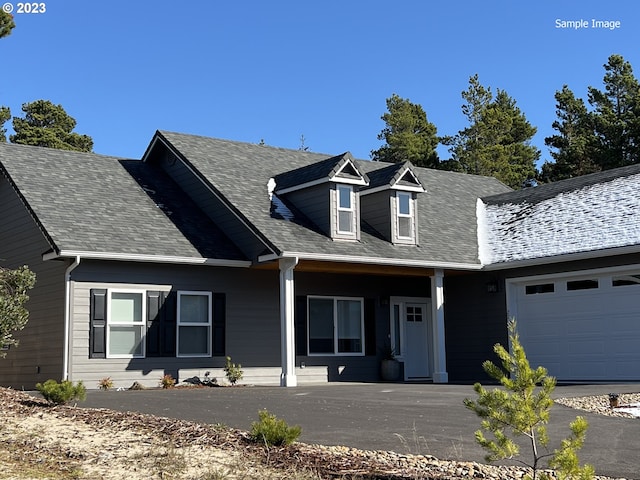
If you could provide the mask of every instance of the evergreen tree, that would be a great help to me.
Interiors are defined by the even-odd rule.
[[[13,117],[13,126],[15,134],[10,136],[10,141],[13,143],[87,152],[93,151],[93,140],[88,136],[72,132],[76,125],[75,119],[68,115],[61,105],[55,105],[47,100],[39,100],[23,104],[22,109],[25,114],[24,118]]]
[[[513,188],[520,188],[532,182],[536,175],[535,163],[541,153],[534,147],[529,144],[537,129],[530,124],[515,102],[505,91],[498,89],[495,98],[490,89],[481,85],[477,74],[470,77],[468,89],[461,94],[466,103],[461,108],[470,125],[452,137],[445,137],[442,142],[451,146],[450,150],[452,157],[450,169],[472,174],[493,176]]]
[[[640,84],[634,76],[631,65],[620,55],[611,55],[604,67],[606,72],[603,81],[605,88],[604,92],[593,87],[588,87],[588,101],[594,110],[591,115],[598,142],[594,154],[595,160],[602,169],[608,169],[638,163],[640,159]]]
[[[29,270],[26,266],[13,270],[7,269],[0,267],[0,346],[8,346],[19,344],[13,337],[13,333],[23,329],[28,320],[28,312],[24,306],[28,298],[27,291],[33,287],[35,283],[35,274]],[[0,351],[0,359],[6,356],[5,352]]]
[[[417,166],[432,168],[437,168],[439,161],[436,149],[438,142],[436,126],[427,120],[427,116],[421,105],[412,103],[407,99],[403,99],[394,93],[386,102],[388,111],[381,117],[386,125],[377,138],[386,142],[382,147],[371,152],[372,160],[377,161],[383,161],[396,163],[410,161]]]
[[[557,119],[553,122],[552,126],[558,133],[545,139],[545,144],[553,149],[550,154],[556,162],[545,162],[542,167],[540,177],[541,182],[550,182],[570,178],[600,171],[601,167],[597,164],[593,153],[597,143],[592,123],[592,119],[582,99],[577,98],[566,84],[562,89],[555,94]]]
[[[525,437],[531,449],[532,460],[519,462],[531,469],[532,475],[524,478],[536,480],[543,459],[549,458],[549,466],[557,470],[559,479],[589,480],[593,479],[594,471],[590,464],[580,467],[577,452],[583,445],[589,423],[582,417],[578,417],[570,424],[571,436],[561,442],[560,448],[551,453],[540,450],[546,448],[550,441],[546,428],[550,418],[550,410],[553,404],[551,396],[556,384],[555,378],[548,375],[544,367],[531,368],[516,330],[516,323],[512,320],[508,324],[511,353],[498,343],[493,349],[502,362],[501,368],[490,361],[484,361],[483,367],[487,374],[500,383],[502,387],[487,391],[479,382],[474,385],[474,389],[478,396],[477,400],[465,399],[465,406],[477,414],[482,420],[482,429],[475,432],[476,440],[488,453],[485,459],[490,462],[520,456],[520,445],[510,437]],[[494,439],[486,438],[485,432],[491,433]],[[549,476],[544,473],[539,477],[550,480]]]
[[[12,15],[3,11],[0,8],[0,38],[8,36],[11,32],[15,25]],[[3,125],[11,118],[10,108],[4,106],[0,106],[0,142],[5,144],[6,140],[6,130]]]
[[[0,9],[0,38],[6,37],[11,34],[11,32],[15,26],[14,20],[12,15]]]

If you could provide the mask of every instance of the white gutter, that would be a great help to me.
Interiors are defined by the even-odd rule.
[[[562,254],[550,257],[541,257],[510,261],[484,265],[482,269],[488,271],[492,271],[542,265],[547,264],[585,260],[622,255],[631,254],[640,252],[640,246],[636,245],[631,246],[617,247],[601,250],[594,250],[586,252],[581,252]]]
[[[95,252],[68,250],[62,250],[58,253],[52,252],[43,255],[43,260],[47,261],[64,257],[76,257],[80,256],[85,260],[89,259],[142,262],[161,263],[187,264],[192,265],[221,266],[234,267],[242,267],[246,268],[251,267],[251,261],[187,257],[138,254],[134,254],[103,252]]]
[[[67,380],[69,376],[69,362],[70,356],[69,352],[70,338],[70,327],[71,323],[70,319],[71,311],[71,303],[70,280],[71,272],[80,264],[81,258],[80,256],[76,256],[74,261],[65,271],[65,295],[64,318],[64,336],[63,359],[63,372],[62,379]]]
[[[477,264],[472,264],[448,262],[440,262],[404,259],[354,256],[330,254],[322,254],[298,252],[282,252],[280,255],[270,254],[257,257],[259,263],[266,262],[288,257],[296,257],[300,260],[311,260],[366,264],[427,268],[448,269],[481,270],[483,265]]]

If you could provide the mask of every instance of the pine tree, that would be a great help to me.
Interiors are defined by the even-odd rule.
[[[24,118],[13,117],[13,126],[15,133],[9,137],[12,143],[86,152],[92,151],[94,141],[88,136],[72,132],[76,125],[75,119],[68,115],[61,105],[55,105],[47,100],[38,100],[34,102],[23,104],[22,109],[25,114]]]
[[[540,178],[542,182],[555,181],[570,178],[600,171],[601,167],[596,162],[593,153],[597,144],[597,140],[593,129],[592,120],[582,99],[577,98],[566,84],[562,89],[555,94],[557,119],[553,122],[552,126],[558,133],[545,139],[545,144],[553,149],[550,154],[556,162],[545,162],[542,166]]]
[[[556,469],[561,480],[593,480],[594,470],[590,465],[580,466],[578,461],[577,452],[583,445],[588,425],[584,418],[578,417],[570,424],[571,436],[561,442],[561,446],[552,453],[542,452],[549,445],[549,438],[546,430],[553,401],[551,396],[556,384],[555,378],[548,375],[547,370],[543,367],[531,368],[519,339],[516,328],[516,322],[512,320],[508,324],[511,353],[498,343],[493,349],[502,362],[502,368],[489,361],[483,362],[483,367],[489,376],[501,383],[502,387],[489,391],[479,383],[474,384],[474,389],[478,396],[477,400],[464,399],[465,406],[477,414],[482,420],[481,425],[482,429],[475,432],[476,440],[488,453],[485,459],[490,462],[520,456],[520,447],[512,438],[523,437],[527,439],[531,449],[532,458],[531,462],[519,461],[531,469],[532,475],[525,478],[536,480],[541,467],[541,460],[550,457],[549,466]],[[543,471],[539,477],[544,480],[550,479]],[[485,432],[492,433],[493,439],[486,438]]]
[[[29,298],[27,292],[35,285],[35,274],[29,270],[26,266],[13,270],[7,269],[0,267],[0,346],[6,346],[17,345],[18,341],[13,338],[13,333],[22,330],[25,326],[28,320],[28,312],[24,306]],[[0,358],[6,356],[6,352],[0,351]]]
[[[530,124],[515,102],[505,91],[498,89],[495,98],[490,88],[482,86],[477,74],[469,78],[469,88],[461,94],[466,103],[461,109],[469,122],[469,126],[459,131],[457,135],[443,138],[443,143],[450,146],[452,157],[450,169],[472,174],[493,176],[513,188],[521,188],[531,183],[537,174],[535,164],[541,153],[530,142],[537,129]]]
[[[608,169],[638,163],[640,159],[640,84],[634,76],[631,65],[620,55],[611,55],[604,67],[606,72],[603,81],[605,88],[604,92],[593,87],[588,87],[588,101],[594,109],[591,115],[598,143],[594,153],[595,160],[602,169]]]
[[[371,152],[372,160],[397,163],[408,161],[419,167],[437,168],[439,161],[436,149],[438,143],[437,130],[434,124],[428,121],[426,114],[421,105],[412,103],[407,99],[403,99],[394,93],[386,102],[388,111],[381,117],[386,125],[377,138],[386,142],[382,147]]]

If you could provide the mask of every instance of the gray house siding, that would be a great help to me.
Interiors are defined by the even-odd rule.
[[[38,275],[35,288],[29,292],[30,298],[27,306],[30,316],[25,329],[15,335],[20,344],[6,352],[8,357],[0,360],[0,385],[16,388],[33,388],[36,383],[52,378],[59,379],[63,376],[63,356],[64,290],[64,273],[67,265],[63,262],[43,262],[42,255],[51,248],[29,213],[4,177],[0,176],[0,265],[9,268],[16,268],[25,264]]]
[[[362,196],[360,199],[361,213],[361,219],[372,227],[383,236],[386,240],[391,241],[391,207],[390,192],[387,190]]]
[[[284,195],[285,199],[293,205],[308,218],[312,220],[322,232],[329,236],[331,235],[330,211],[330,199],[331,191],[329,183],[324,183],[319,185],[301,190],[292,192]]]
[[[154,387],[165,373],[169,373],[179,380],[195,375],[202,376],[206,370],[221,380],[225,356],[216,356],[209,358],[187,358],[165,357],[125,359],[111,358],[89,358],[89,312],[90,292],[92,288],[134,288],[152,291],[202,291],[225,294],[226,304],[225,335],[225,355],[229,355],[247,371],[267,367],[278,367],[280,363],[280,329],[278,271],[269,271],[197,266],[174,266],[112,262],[83,262],[73,273],[73,355],[71,375],[75,380],[84,380],[89,388],[94,388],[102,377],[110,376],[118,386],[129,386],[134,380]]]
[[[449,381],[454,382],[465,382],[486,381],[487,377],[481,365],[486,359],[497,360],[492,348],[497,342],[507,346],[506,309],[506,300],[504,288],[504,277],[500,274],[479,273],[445,276],[445,335]],[[498,292],[488,292],[487,284],[495,282],[498,286]]]

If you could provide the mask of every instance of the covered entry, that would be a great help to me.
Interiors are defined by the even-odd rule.
[[[542,365],[561,381],[616,381],[640,379],[640,267],[631,270],[623,269],[597,270],[558,275],[517,278],[508,281],[508,294],[509,314],[517,319],[518,331],[532,366]]]
[[[432,378],[433,356],[433,335],[431,334],[433,327],[430,298],[392,297],[390,301],[391,327],[391,344],[398,360],[404,363],[404,380],[423,380]]]

